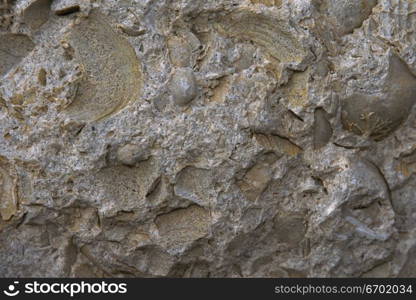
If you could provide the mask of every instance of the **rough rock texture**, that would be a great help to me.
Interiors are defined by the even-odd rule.
[[[108,0],[0,0],[0,276],[143,277],[159,276],[194,277],[275,277],[416,276],[416,32],[416,1],[412,0]]]

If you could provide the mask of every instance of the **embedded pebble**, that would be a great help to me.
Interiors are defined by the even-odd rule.
[[[182,106],[186,105],[196,97],[197,93],[197,85],[194,73],[191,68],[178,68],[173,71],[168,87],[173,100],[176,105]]]
[[[122,164],[130,166],[134,166],[137,162],[143,161],[149,158],[149,151],[143,146],[138,145],[134,144],[126,144],[118,149],[117,154],[117,158]]]

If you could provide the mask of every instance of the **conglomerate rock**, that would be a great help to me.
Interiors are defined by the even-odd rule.
[[[416,84],[416,0],[123,0],[1,0],[0,8],[0,275],[7,277],[39,276],[62,277],[315,277],[375,277],[416,276]]]

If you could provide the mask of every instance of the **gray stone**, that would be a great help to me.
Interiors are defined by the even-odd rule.
[[[172,76],[169,82],[169,91],[172,96],[174,103],[181,106],[187,104],[195,98],[197,93],[197,86],[196,81],[193,70],[190,68],[178,68],[173,71]]]
[[[88,0],[0,0],[0,274],[4,277],[378,277],[415,276],[416,226],[416,96],[416,2],[401,0],[358,1],[334,0],[247,0],[243,1],[163,0],[146,1]]]
[[[117,157],[118,161],[125,165],[132,166],[141,161],[147,160],[149,157],[149,152],[145,145],[126,144],[118,149],[117,153]]]

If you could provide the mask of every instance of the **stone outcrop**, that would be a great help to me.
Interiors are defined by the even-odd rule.
[[[113,0],[2,0],[0,4],[0,273],[6,277],[377,277],[416,276],[416,76],[416,2],[408,0],[222,0],[214,1],[192,0],[119,1]]]

